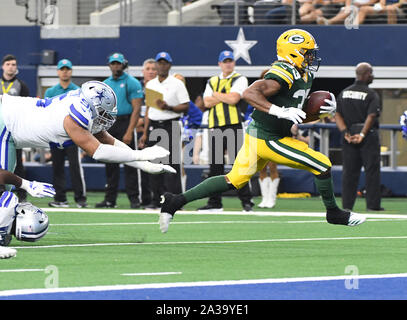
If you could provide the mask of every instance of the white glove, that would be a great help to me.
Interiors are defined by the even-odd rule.
[[[129,165],[135,168],[137,168],[151,174],[171,173],[175,174],[177,172],[175,169],[168,165],[158,163],[154,163],[147,161],[133,161],[135,162],[126,163],[126,165]]]
[[[323,114],[328,113],[332,116],[334,116],[336,112],[336,109],[337,105],[335,96],[331,93],[330,92],[331,98],[332,99],[325,99],[324,102],[328,104],[320,107],[320,113]]]
[[[55,194],[55,189],[54,189],[52,184],[38,182],[36,181],[30,181],[23,179],[22,178],[22,183],[21,188],[27,191],[31,196],[40,198],[45,197],[53,197]]]
[[[136,161],[146,161],[153,160],[166,157],[171,153],[166,149],[160,146],[156,145],[154,145],[154,146],[142,149],[143,150],[136,150],[137,157]]]
[[[298,108],[290,107],[289,108],[281,107],[277,106],[273,104],[270,108],[269,110],[269,114],[276,116],[280,118],[286,119],[291,121],[295,124],[301,123],[304,121],[302,120],[306,118],[306,113],[302,110]]]

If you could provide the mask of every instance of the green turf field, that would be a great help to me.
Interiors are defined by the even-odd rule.
[[[276,207],[271,210],[259,209],[250,214],[177,214],[167,234],[161,234],[158,224],[158,213],[129,210],[127,198],[122,194],[118,202],[118,210],[94,210],[94,204],[102,200],[103,193],[89,193],[89,209],[47,211],[50,221],[49,233],[37,243],[23,243],[13,239],[11,246],[18,250],[17,257],[0,261],[0,291],[15,289],[44,288],[48,286],[73,287],[172,282],[255,279],[344,275],[346,266],[356,266],[361,274],[390,274],[406,272],[407,224],[406,199],[384,198],[382,205],[387,209],[378,216],[369,216],[368,221],[357,227],[336,226],[327,224],[324,218],[318,215],[280,216],[256,215],[256,212],[298,212],[323,213],[320,198],[298,199],[278,199]],[[224,198],[224,210],[242,212],[238,198]],[[364,199],[358,199],[355,211],[366,213]],[[47,209],[47,199],[31,199],[34,204]],[[206,201],[197,201],[186,206],[183,210],[194,210]],[[69,201],[74,204],[71,194]]]

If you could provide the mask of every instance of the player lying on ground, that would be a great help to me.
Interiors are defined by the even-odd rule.
[[[0,96],[0,128],[1,136],[0,167],[10,171],[14,171],[16,160],[15,148],[35,147],[42,148],[52,147],[63,148],[74,143],[94,159],[102,162],[115,163],[123,163],[153,174],[168,172],[174,173],[174,169],[167,165],[152,163],[147,161],[165,157],[170,153],[162,147],[155,146],[141,150],[133,150],[127,145],[111,136],[107,131],[115,121],[117,110],[116,104],[117,100],[114,92],[107,84],[97,81],[90,81],[83,84],[81,88],[53,98],[42,99],[27,97],[17,97],[6,95]]]
[[[162,232],[167,232],[170,223],[176,211],[189,202],[209,196],[209,195],[243,187],[255,173],[261,170],[269,161],[308,171],[315,175],[315,184],[321,196],[327,212],[326,218],[329,223],[351,226],[359,225],[365,221],[365,217],[359,214],[342,210],[337,206],[334,194],[331,173],[331,162],[326,156],[310,148],[305,143],[291,137],[291,129],[294,124],[300,123],[306,118],[306,114],[302,109],[311,87],[315,72],[319,66],[319,61],[316,57],[316,51],[318,47],[313,36],[304,30],[292,29],[283,33],[277,40],[277,52],[278,60],[273,64],[263,79],[255,82],[244,92],[243,96],[246,101],[256,109],[252,115],[253,120],[249,126],[245,137],[245,141],[237,156],[231,171],[225,176],[219,176],[208,178],[200,184],[184,193],[179,195],[168,193],[163,195],[159,224]],[[331,100],[324,100],[327,104],[321,107],[321,113],[335,113],[336,107],[335,97],[331,94]],[[313,66],[314,61],[318,61],[318,66]]]
[[[14,257],[17,251],[12,248],[7,248],[11,240],[13,235],[20,241],[36,241],[43,237],[48,232],[48,217],[42,210],[27,202],[19,203],[16,195],[8,191],[0,192],[0,259]],[[55,191],[51,184],[25,180],[14,174],[6,170],[0,169],[0,185],[12,185],[24,189],[33,197],[54,197]]]

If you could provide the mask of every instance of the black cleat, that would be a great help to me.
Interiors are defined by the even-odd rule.
[[[185,198],[182,194],[178,195],[175,195],[171,193],[166,193],[161,196],[161,209],[159,221],[161,233],[165,233],[168,231],[169,225],[176,211],[180,209],[186,202]]]
[[[366,221],[366,217],[363,215],[349,211],[342,210],[338,208],[334,208],[336,209],[329,209],[327,210],[326,219],[328,223],[333,224],[337,224],[349,226],[356,226]]]

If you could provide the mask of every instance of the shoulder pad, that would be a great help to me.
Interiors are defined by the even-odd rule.
[[[72,102],[69,107],[69,114],[74,121],[83,128],[87,130],[91,129],[90,128],[92,117],[92,112],[91,108],[89,104],[84,98],[80,97],[79,97],[73,101]]]

